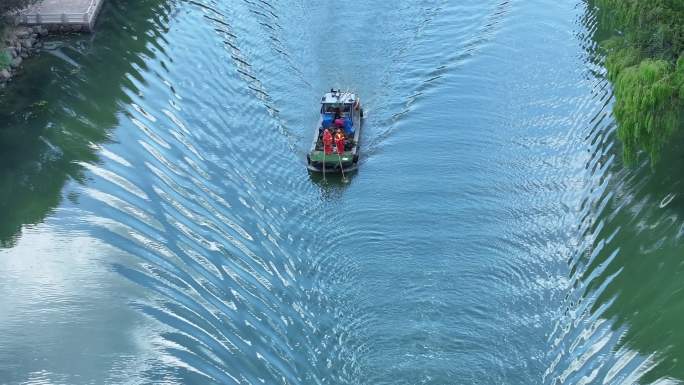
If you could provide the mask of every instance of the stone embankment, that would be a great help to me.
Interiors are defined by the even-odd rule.
[[[0,43],[0,57],[0,63],[7,61],[9,65],[5,68],[0,68],[0,85],[4,85],[19,69],[24,59],[28,58],[34,51],[42,45],[40,39],[49,33],[48,28],[44,26],[18,26],[8,30]]]
[[[21,25],[17,27],[8,27],[8,30],[3,37],[0,30],[0,86],[4,85],[18,70],[23,60],[27,58],[35,49],[41,47],[40,38],[52,32],[92,32],[96,19],[104,0],[41,0],[26,9],[19,12],[14,18],[13,23]]]

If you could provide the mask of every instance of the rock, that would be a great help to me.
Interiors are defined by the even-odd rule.
[[[1,71],[0,69],[0,81],[8,80],[11,76],[10,72],[6,69],[2,69]]]
[[[28,58],[29,57],[28,53],[24,52],[22,52],[19,57],[20,57],[24,59]]]
[[[14,58],[10,64],[10,66],[13,68],[18,68],[21,64],[23,60],[21,57],[16,57],[15,60]]]
[[[38,31],[37,32],[40,37],[44,37],[48,35],[49,31],[46,27],[40,27]]]
[[[31,48],[33,45],[35,41],[31,38],[28,38],[21,41],[21,45],[25,48]]]
[[[28,29],[24,28],[20,28],[16,30],[15,31],[15,36],[19,39],[24,39],[28,37],[29,37],[30,33]]]

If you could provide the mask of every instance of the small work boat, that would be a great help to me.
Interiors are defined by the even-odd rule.
[[[363,113],[359,97],[354,93],[332,89],[322,97],[321,104],[320,117],[314,132],[313,143],[310,151],[307,155],[308,169],[314,172],[329,173],[344,173],[351,172],[357,169],[359,157],[359,142],[362,125]],[[330,147],[330,141],[326,144],[326,130],[333,135],[344,135],[344,151],[339,151],[336,139]]]

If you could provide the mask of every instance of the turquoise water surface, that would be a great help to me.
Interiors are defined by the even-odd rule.
[[[52,37],[0,97],[0,384],[672,384],[684,379],[684,312],[681,246],[684,231],[680,148],[674,148],[659,168],[623,166],[611,111],[612,93],[596,43],[599,29],[595,12],[584,1],[313,1],[111,0],[106,3],[94,34]],[[309,175],[304,167],[321,95],[332,86],[358,91],[366,110],[360,170],[346,182]]]

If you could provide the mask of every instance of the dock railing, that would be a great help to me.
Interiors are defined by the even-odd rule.
[[[22,11],[15,17],[18,24],[38,25],[45,25],[82,26],[91,31],[101,0],[90,0],[89,4],[85,11],[76,13],[45,11],[41,11],[40,7],[35,8]]]

